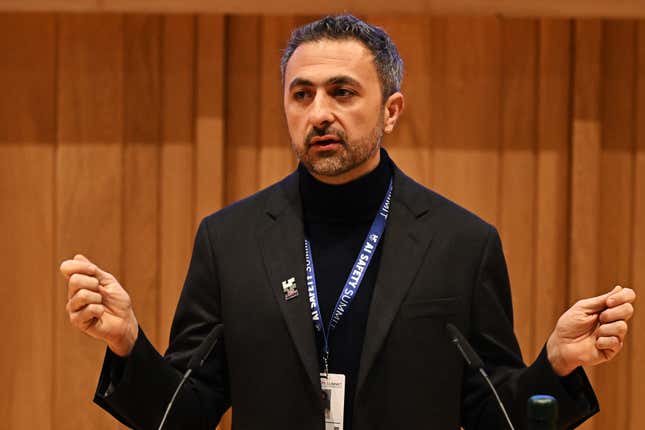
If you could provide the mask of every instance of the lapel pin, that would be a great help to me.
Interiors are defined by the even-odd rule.
[[[295,281],[295,277],[293,277],[287,280],[283,281],[282,282],[282,287],[284,295],[286,301],[288,301],[298,296],[299,293],[297,289]]]

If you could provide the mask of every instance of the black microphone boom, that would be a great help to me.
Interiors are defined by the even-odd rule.
[[[187,369],[173,395],[166,409],[158,429],[161,430],[166,420],[175,399],[181,388],[192,372],[192,371],[202,367],[210,354],[218,342],[222,334],[223,328],[223,323],[218,323],[213,328],[193,354],[188,363]]]
[[[449,323],[445,326],[450,335],[452,341],[460,351],[465,360],[469,367],[478,370],[484,367],[483,362],[460,331],[453,324]]]
[[[451,323],[446,323],[446,329],[450,336],[452,342],[461,353],[469,367],[479,371],[487,383],[495,397],[510,429],[515,430],[505,408],[486,372],[484,368],[483,362],[467,340],[458,329],[458,328]]]
[[[187,369],[196,369],[202,367],[205,362],[220,338],[223,330],[223,324],[218,322],[202,342],[198,348],[196,349],[188,363]]]

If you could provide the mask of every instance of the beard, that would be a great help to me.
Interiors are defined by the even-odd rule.
[[[292,140],[292,147],[297,157],[309,172],[322,176],[332,177],[341,175],[361,165],[373,156],[379,150],[383,134],[382,128],[382,115],[380,121],[371,131],[368,135],[354,140],[348,141],[345,133],[332,127],[314,128],[307,135],[303,145],[296,145]],[[312,137],[330,135],[336,136],[339,142],[339,149],[324,151],[310,151]]]

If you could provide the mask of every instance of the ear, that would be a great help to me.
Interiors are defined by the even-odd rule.
[[[400,115],[402,114],[404,107],[404,95],[400,92],[396,92],[389,96],[384,105],[384,114],[383,129],[384,133],[388,134],[392,132]]]

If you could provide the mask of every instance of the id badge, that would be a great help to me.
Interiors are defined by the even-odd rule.
[[[345,375],[329,373],[326,378],[325,374],[321,374],[321,385],[323,393],[323,399],[325,408],[324,412],[325,416],[325,430],[343,430],[344,399],[345,395]]]

